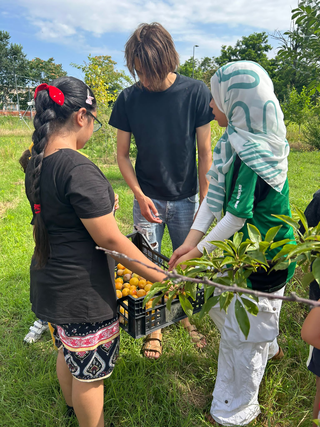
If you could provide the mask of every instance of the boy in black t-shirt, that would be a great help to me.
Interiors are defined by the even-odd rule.
[[[174,250],[183,243],[189,231],[198,208],[198,190],[196,152],[198,149],[198,168],[200,203],[206,195],[208,187],[206,176],[212,160],[210,132],[210,122],[214,117],[209,106],[211,95],[204,83],[175,73],[179,63],[179,58],[170,35],[159,23],[140,25],[127,42],[125,50],[125,55],[128,68],[134,78],[138,77],[139,82],[121,92],[114,106],[109,123],[118,129],[117,138],[117,154],[119,167],[124,178],[135,195],[133,213],[134,225],[144,232],[153,248],[161,253],[161,243],[165,227],[167,225]],[[161,354],[161,331],[157,331],[148,336],[143,353],[150,358],[158,358]],[[205,339],[186,318],[183,324],[198,347],[206,346]],[[129,156],[131,135],[134,135],[137,148],[137,157],[134,171]]]

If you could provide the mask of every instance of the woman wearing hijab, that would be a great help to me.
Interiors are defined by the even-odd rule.
[[[226,65],[220,68],[211,79],[211,89],[213,98],[210,104],[218,124],[227,129],[214,149],[212,166],[207,175],[209,182],[209,188],[206,200],[202,203],[199,212],[183,245],[175,251],[170,261],[171,268],[185,260],[202,257],[204,247],[210,253],[216,247],[209,242],[228,239],[236,232],[244,233],[243,240],[249,238],[247,224],[252,224],[258,228],[263,240],[269,228],[282,225],[275,239],[294,239],[292,228],[272,215],[291,215],[289,204],[289,191],[287,175],[289,147],[286,137],[286,130],[280,105],[274,93],[272,81],[265,70],[256,63],[249,61],[238,61]],[[281,301],[259,298],[258,306],[259,312],[256,317],[248,314],[250,321],[250,333],[246,340],[236,321],[234,306],[237,297],[234,297],[226,313],[217,306],[213,307],[209,313],[221,333],[217,375],[209,418],[213,425],[236,426],[248,425],[260,412],[258,397],[259,387],[268,359],[279,359],[283,357],[283,353],[277,342]],[[286,283],[293,275],[295,266],[291,264],[287,270],[274,271],[269,274],[264,270],[251,274],[247,281],[247,286],[252,289],[274,294],[283,295]],[[279,247],[267,253],[269,261],[282,249]],[[218,224],[203,238],[215,218]]]

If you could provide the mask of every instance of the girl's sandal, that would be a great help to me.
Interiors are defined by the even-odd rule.
[[[202,348],[206,347],[207,344],[206,339],[204,335],[200,333],[194,325],[190,325],[185,328],[188,332],[192,342],[196,345],[197,348]]]
[[[161,356],[162,352],[162,335],[161,333],[159,334],[155,337],[153,337],[151,332],[151,334],[145,337],[141,350],[141,354],[149,359],[153,359],[156,360]],[[145,353],[149,352],[154,353],[154,356],[149,355],[149,356]],[[157,358],[155,356],[158,354]]]

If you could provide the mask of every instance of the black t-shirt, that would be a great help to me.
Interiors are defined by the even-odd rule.
[[[177,74],[175,82],[166,90],[161,92],[151,92],[135,84],[121,92],[114,106],[110,119],[109,124],[121,130],[134,134],[138,152],[135,168],[139,185],[146,196],[162,200],[180,200],[193,195],[198,192],[196,157],[196,145],[195,141],[196,129],[210,122],[214,117],[209,106],[211,95],[209,90],[203,82],[199,81]]]
[[[56,324],[90,322],[96,322],[110,319],[116,316],[116,297],[114,283],[114,261],[102,252],[95,249],[96,245],[79,218],[85,219],[98,217],[111,213],[114,205],[114,195],[111,185],[97,166],[78,152],[68,149],[63,149],[43,159],[40,182],[41,202],[41,215],[48,231],[50,247],[50,256],[44,268],[36,269],[33,260],[30,269],[30,297],[32,304],[32,309],[38,317]],[[28,167],[26,175],[26,192],[29,199],[31,187],[29,178],[30,168]]]

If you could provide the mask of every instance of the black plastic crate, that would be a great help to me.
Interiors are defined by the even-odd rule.
[[[186,315],[181,307],[179,299],[175,298],[172,302],[170,312],[167,308],[164,295],[155,307],[146,309],[143,305],[144,297],[136,298],[129,295],[118,300],[118,311],[120,322],[120,326],[130,335],[134,338],[140,338],[156,330],[167,326],[177,322],[186,317]],[[157,251],[153,250],[145,236],[138,232],[135,232],[127,236],[146,256],[149,259],[163,268],[167,269],[169,259]],[[196,301],[190,300],[195,313],[199,312],[204,302],[204,290],[199,285],[196,295]]]

